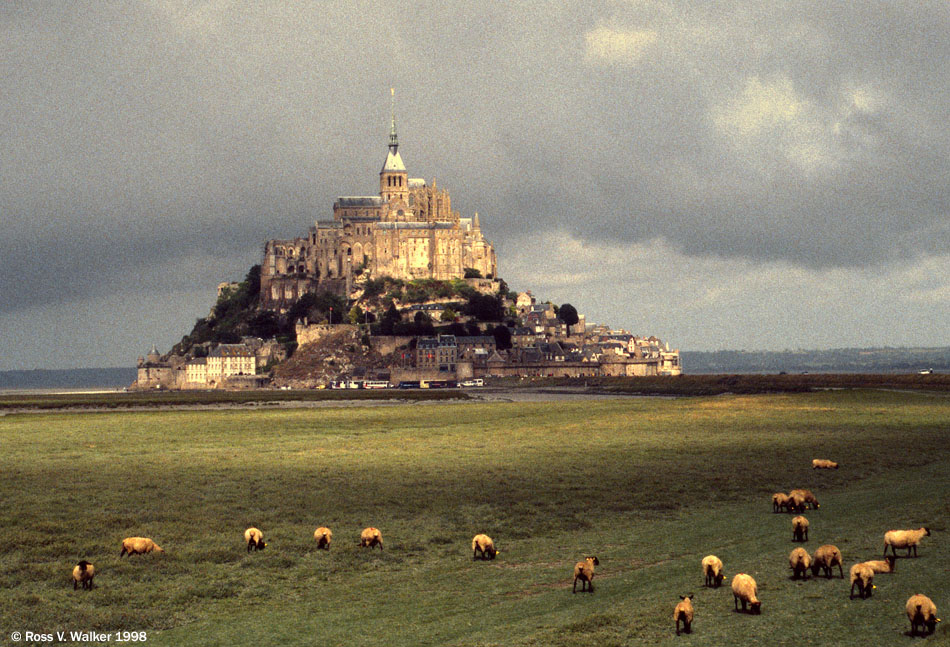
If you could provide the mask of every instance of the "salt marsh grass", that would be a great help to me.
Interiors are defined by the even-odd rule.
[[[665,400],[627,398],[586,402],[410,405],[379,408],[12,414],[0,419],[0,642],[14,630],[147,630],[149,645],[590,645],[689,644],[696,645],[900,644],[910,640],[902,605],[913,592],[926,592],[942,610],[950,607],[950,538],[950,399],[935,395],[863,391],[838,391],[806,394],[730,396]],[[880,557],[886,529],[928,525],[934,534],[922,542],[919,559],[898,559],[897,574],[877,576],[872,599],[849,601],[847,579],[789,580],[790,516],[771,512],[772,492],[809,488],[821,499],[821,510],[810,511],[810,551],[824,542],[840,546],[846,563]],[[699,561],[711,552],[723,559],[728,578],[743,570],[757,578],[763,614],[755,617],[734,613],[730,587],[705,590]],[[680,595],[695,592],[696,617],[691,636],[674,638],[672,610]],[[595,594],[570,594],[574,561],[596,553]],[[166,553],[119,558],[120,540],[131,535],[152,536]],[[71,568],[82,557],[97,565],[93,592],[72,591]],[[472,562],[471,537],[480,531],[492,535],[501,554],[492,562]],[[358,550],[359,531],[369,525],[383,531],[384,551]],[[264,530],[268,549],[247,554],[242,531],[252,524]],[[317,552],[312,530],[323,524],[334,530],[332,550]],[[840,470],[811,470],[814,456],[839,460]],[[947,641],[943,627],[931,641]]]

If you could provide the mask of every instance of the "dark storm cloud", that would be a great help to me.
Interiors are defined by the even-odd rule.
[[[945,3],[697,3],[611,2],[592,14],[589,3],[515,3],[511,6],[455,2],[425,5],[293,3],[157,2],[139,3],[57,3],[0,9],[0,79],[0,219],[0,286],[4,310],[83,297],[143,279],[194,287],[240,276],[208,276],[183,260],[196,257],[221,259],[222,268],[243,268],[257,261],[264,239],[302,235],[315,218],[327,218],[336,194],[373,194],[388,131],[388,87],[397,87],[397,120],[409,173],[440,180],[465,216],[479,210],[488,234],[506,252],[538,230],[570,232],[577,240],[634,242],[662,238],[683,254],[792,263],[808,267],[865,266],[945,250],[950,240],[946,186],[948,176],[948,11]]]

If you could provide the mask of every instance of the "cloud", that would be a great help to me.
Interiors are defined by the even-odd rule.
[[[652,30],[622,30],[614,29],[604,26],[600,26],[585,33],[586,53],[588,60],[626,65],[633,65],[637,63],[657,40],[657,33]]]
[[[887,345],[891,346],[947,344],[946,332],[937,331],[950,314],[950,276],[942,268],[950,267],[950,254],[945,253],[918,266],[896,261],[882,268],[804,268],[780,261],[766,263],[685,256],[660,239],[639,243],[606,242],[597,244],[581,241],[563,232],[551,232],[536,242],[549,251],[542,260],[530,262],[519,260],[504,273],[528,279],[523,283],[509,281],[513,290],[531,289],[536,297],[558,303],[570,302],[592,322],[608,323],[644,335],[655,334],[675,347],[695,350],[817,348]]]
[[[595,6],[573,0],[538,9],[533,3],[481,4],[455,0],[433,7],[412,4],[397,12],[380,3],[157,1],[128,5],[77,0],[69,3],[5,3],[0,10],[0,124],[0,221],[0,314],[117,295],[141,299],[135,279],[203,294],[223,279],[240,279],[267,239],[303,235],[315,219],[329,218],[335,196],[375,192],[388,134],[389,88],[395,86],[402,155],[413,177],[437,178],[464,217],[480,212],[483,228],[498,247],[503,276],[513,282],[556,277],[579,286],[595,284],[606,257],[567,272],[554,266],[539,274],[550,252],[538,242],[551,231],[597,251],[614,244],[632,267],[665,261],[650,252],[659,244],[682,264],[696,262],[728,279],[704,292],[709,303],[723,303],[733,267],[781,267],[790,272],[893,272],[898,265],[930,268],[950,247],[949,157],[949,16],[943,2],[872,2],[835,6],[802,0],[769,5],[732,0],[699,3],[615,2]],[[943,285],[923,281],[906,287],[919,303],[942,308]]]

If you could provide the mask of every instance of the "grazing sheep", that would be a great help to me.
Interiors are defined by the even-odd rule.
[[[361,532],[360,539],[360,547],[367,547],[371,548],[378,545],[381,551],[383,548],[383,542],[381,534],[379,530],[373,527],[367,527]]]
[[[687,596],[680,596],[681,600],[676,606],[673,613],[676,629],[676,635],[680,635],[680,622],[683,621],[683,631],[686,633],[691,633],[691,625],[694,615],[694,610],[691,602],[693,595],[692,593]]]
[[[812,463],[813,469],[839,469],[839,463],[827,459],[813,459]]]
[[[909,557],[912,549],[915,557],[917,557],[917,546],[922,538],[931,534],[930,530],[924,526],[916,530],[891,530],[885,533],[884,538],[884,554],[886,557],[888,545],[896,558],[896,548],[903,548],[907,549],[906,557]]]
[[[793,536],[792,541],[803,542],[808,541],[808,535],[809,521],[803,516],[797,516],[792,520]]]
[[[702,566],[705,579],[705,586],[717,588],[721,585],[725,578],[723,571],[723,563],[719,558],[714,555],[708,555],[702,559]]]
[[[871,567],[864,563],[857,563],[850,568],[850,577],[851,587],[850,598],[853,599],[854,595],[854,588],[857,583],[860,598],[864,599],[872,595],[873,586],[874,571]]]
[[[85,560],[80,560],[71,573],[74,580],[74,591],[81,584],[82,588],[90,590],[93,588],[93,579],[95,575],[95,569],[93,564]]]
[[[126,554],[130,555],[137,554],[143,554],[153,552],[164,552],[164,550],[151,539],[142,537],[130,537],[122,540],[122,549],[120,553],[120,558]]]
[[[790,492],[788,496],[792,497],[796,495],[800,496],[803,502],[809,504],[812,509],[818,509],[820,506],[817,499],[811,491],[806,489],[795,489]]]
[[[803,513],[806,508],[806,502],[799,492],[794,492],[789,494],[789,498],[786,510],[789,512]]]
[[[330,529],[326,527],[318,527],[314,533],[314,538],[317,543],[317,549],[324,549],[329,550],[332,537],[332,533]]]
[[[487,534],[478,534],[472,539],[473,559],[476,559],[480,552],[482,560],[487,560],[494,559],[498,551],[494,547],[493,541]]]
[[[251,527],[245,530],[244,537],[247,544],[247,552],[249,552],[253,549],[262,550],[267,546],[263,539],[263,533],[255,527]]]
[[[820,569],[824,571],[825,577],[832,578],[832,567],[838,564],[841,577],[843,579],[842,555],[839,549],[833,545],[822,545],[815,552],[812,559],[812,567],[813,575],[817,576]]]
[[[597,556],[588,556],[585,560],[576,563],[574,569],[574,579],[572,592],[576,594],[576,582],[580,579],[582,583],[582,592],[587,591],[593,593],[593,587],[592,581],[594,574],[594,567],[600,564]]]
[[[921,594],[915,594],[909,598],[906,604],[906,612],[911,624],[911,631],[912,635],[917,635],[919,626],[922,633],[933,633],[936,627],[936,623],[942,621],[937,616],[937,608],[930,598]]]
[[[773,513],[787,511],[789,503],[789,498],[787,494],[779,492],[772,495]]]
[[[742,603],[742,611],[746,611],[746,605],[749,604],[749,612],[753,614],[761,614],[761,603],[757,598],[757,586],[755,581],[751,576],[741,573],[734,576],[732,583],[732,590],[734,594],[734,600],[736,611],[738,611],[738,604],[741,599]]]
[[[891,573],[895,572],[896,564],[896,558],[893,556],[889,556],[884,560],[871,560],[863,562],[864,564],[868,566],[876,573]]]
[[[789,559],[789,567],[793,572],[793,579],[801,578],[807,580],[807,571],[811,565],[811,558],[805,549],[801,547],[797,547],[790,552]]]

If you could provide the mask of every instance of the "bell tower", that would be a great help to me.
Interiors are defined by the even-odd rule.
[[[391,89],[392,101],[392,110],[391,129],[389,139],[389,152],[380,173],[380,194],[385,204],[394,200],[408,203],[409,194],[408,183],[408,174],[398,151],[398,140],[394,112],[394,89]]]

